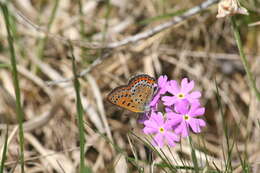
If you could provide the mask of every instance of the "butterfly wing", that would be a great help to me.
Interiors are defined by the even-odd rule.
[[[108,96],[107,99],[109,102],[118,106],[124,108],[133,112],[141,112],[143,111],[138,109],[139,107],[133,100],[131,97],[130,88],[127,86],[120,86],[122,87],[118,87],[111,91]]]
[[[110,92],[107,98],[109,102],[116,105],[129,110],[133,112],[144,112],[146,111],[146,107],[149,103],[154,93],[154,89],[155,79],[146,74],[142,74],[140,75],[134,76],[134,77],[130,79],[128,85],[122,86],[116,88]]]

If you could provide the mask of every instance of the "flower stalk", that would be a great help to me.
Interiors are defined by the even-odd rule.
[[[240,36],[240,35],[237,24],[236,25],[235,17],[233,16],[231,16],[231,22],[234,34],[235,39],[237,44],[237,46],[239,50],[240,57],[243,64],[244,68],[246,72],[247,77],[249,81],[249,86],[253,91],[255,94],[258,100],[259,102],[260,100],[260,93],[257,88],[256,85],[255,80],[251,71],[250,70],[250,66],[246,57],[244,53],[243,48],[242,42]]]

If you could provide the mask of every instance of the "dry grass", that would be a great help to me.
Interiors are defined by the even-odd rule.
[[[73,77],[72,65],[68,46],[64,42],[66,38],[77,40],[74,45],[74,54],[76,58],[78,74],[86,69],[90,72],[80,78],[82,103],[85,111],[85,163],[95,172],[113,172],[117,173],[132,172],[138,172],[137,168],[126,159],[136,156],[139,160],[138,165],[144,167],[145,172],[149,172],[149,164],[142,161],[147,161],[147,148],[129,132],[142,136],[141,130],[143,126],[136,124],[137,115],[117,108],[108,103],[105,98],[108,92],[113,88],[127,82],[128,78],[137,73],[144,73],[157,77],[162,74],[166,74],[172,79],[180,80],[184,75],[196,81],[197,88],[203,92],[203,104],[206,108],[205,118],[208,126],[203,130],[203,137],[192,137],[195,143],[207,147],[207,152],[197,147],[197,154],[208,157],[210,166],[214,168],[213,163],[224,170],[222,149],[225,150],[223,129],[220,111],[217,105],[215,79],[218,85],[225,117],[230,133],[230,140],[234,139],[236,143],[232,157],[233,172],[243,172],[238,157],[246,155],[253,172],[260,170],[260,149],[259,145],[260,105],[255,96],[250,90],[238,52],[229,21],[224,19],[216,19],[217,4],[169,29],[160,32],[141,41],[112,49],[90,48],[85,48],[78,46],[79,40],[89,43],[102,43],[103,45],[120,40],[158,25],[170,19],[166,17],[142,24],[140,22],[153,17],[191,8],[202,1],[148,1],[112,0],[108,3],[104,1],[81,1],[81,13],[77,1],[71,1],[59,0],[52,24],[50,20],[55,1],[20,1],[16,0],[9,4],[9,9],[16,20],[15,29],[15,46],[17,58],[23,109],[25,116],[24,128],[25,132],[25,169],[27,173],[40,172],[77,172],[79,165],[79,138],[76,115],[75,94],[72,82],[58,82],[47,86],[47,82]],[[3,148],[5,130],[5,123],[10,125],[6,166],[6,171],[21,172],[17,162],[19,149],[17,122],[15,111],[15,98],[9,59],[7,35],[3,18],[1,12],[0,17],[0,109],[1,131],[0,149]],[[248,56],[259,90],[260,88],[260,34],[259,25],[247,27],[248,22],[257,22],[260,6],[256,7],[248,2],[247,7],[253,11],[254,16],[249,19],[242,16],[239,20],[245,52]],[[182,164],[180,157],[187,163],[191,163],[190,151],[188,142],[183,140],[182,145],[171,149],[172,154],[176,157],[174,163]],[[20,12],[34,23],[42,27],[37,29],[19,16]],[[160,163],[160,158],[155,154],[153,159],[155,163]],[[110,142],[114,143],[124,151],[119,152]],[[165,149],[166,154],[171,158],[171,153]],[[160,169],[155,167],[154,172],[160,172]],[[93,60],[100,58],[99,63]],[[105,134],[107,138],[103,137],[100,133]],[[52,34],[46,35],[47,30]],[[93,62],[97,63],[91,66]]]

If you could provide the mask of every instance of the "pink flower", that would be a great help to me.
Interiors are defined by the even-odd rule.
[[[160,148],[164,146],[164,144],[168,144],[171,146],[175,146],[175,142],[179,141],[179,136],[177,136],[174,132],[173,134],[172,126],[171,122],[168,120],[164,120],[164,118],[161,112],[156,113],[152,112],[151,116],[148,120],[144,121],[145,128],[144,126],[143,132],[146,134],[152,134],[154,135],[153,140],[154,140],[152,144],[155,146],[159,146]]]
[[[165,94],[167,91],[167,79],[168,79],[166,75],[162,76],[160,76],[158,80],[158,84],[156,84],[157,87],[157,91],[151,102],[150,101],[150,106],[153,107],[153,106],[157,106],[159,100],[162,94]]]
[[[195,91],[191,92],[191,91],[194,87],[194,81],[190,81],[189,83],[187,78],[184,78],[181,82],[181,87],[179,87],[178,83],[174,80],[169,81],[167,86],[166,87],[168,92],[172,94],[174,96],[163,96],[162,99],[164,101],[164,105],[169,106],[176,104],[185,100],[187,100],[191,103],[199,103],[199,98],[201,97],[201,93],[199,91]]]
[[[189,135],[189,131],[190,127],[191,129],[194,133],[200,133],[201,131],[201,127],[207,126],[206,125],[205,120],[196,118],[196,117],[201,116],[205,113],[205,108],[201,107],[200,108],[200,104],[196,103],[190,105],[187,100],[181,103],[183,104],[178,104],[178,106],[175,106],[176,113],[172,111],[168,108],[166,110],[167,117],[171,123],[171,124],[174,128],[175,133],[177,134],[181,134],[182,137],[186,137]]]
[[[203,115],[205,111],[205,108],[200,106],[200,102],[201,92],[197,91],[191,91],[194,87],[194,81],[189,82],[187,78],[182,79],[180,87],[175,80],[168,80],[167,76],[160,76],[156,85],[157,91],[149,104],[150,108],[149,112],[144,112],[137,122],[144,124],[143,132],[146,134],[152,135],[153,139],[152,145],[162,147],[165,145],[174,146],[180,140],[180,136],[184,137],[188,136],[190,131],[197,133],[201,133],[201,127],[204,127],[206,124],[204,120],[196,117]],[[161,113],[162,109],[165,114]]]

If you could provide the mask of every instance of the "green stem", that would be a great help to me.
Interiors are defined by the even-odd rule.
[[[194,171],[197,173],[199,172],[199,169],[198,162],[195,150],[193,145],[191,136],[188,137],[191,149],[191,154],[194,167]]]
[[[48,22],[47,27],[47,32],[51,31],[50,30],[56,15],[57,10],[59,2],[59,0],[56,0],[54,6],[52,10],[51,15]],[[48,39],[48,35],[44,35],[46,36],[42,39],[40,41],[37,53],[39,58],[42,59],[44,51],[44,48]]]
[[[6,4],[4,3],[0,3],[4,16],[4,17],[6,28],[8,35],[8,40],[9,48],[11,59],[11,63],[13,78],[13,82],[15,91],[16,99],[16,112],[19,124],[19,139],[20,149],[20,153],[19,157],[21,165],[21,172],[24,173],[24,139],[23,124],[24,114],[22,109],[20,95],[20,91],[18,75],[16,64],[16,58],[13,40],[13,38],[10,27],[10,20],[9,22],[10,17],[8,9]]]
[[[243,50],[242,42],[240,36],[240,35],[237,24],[236,25],[235,17],[231,17],[232,28],[233,28],[235,38],[237,45],[237,46],[239,50],[240,57],[243,64],[244,68],[246,72],[246,74],[249,80],[249,85],[251,89],[252,90],[253,90],[259,102],[260,100],[260,93],[257,89],[256,85],[255,80],[251,71],[250,70],[250,66],[246,57]]]
[[[83,107],[81,102],[80,91],[80,84],[78,80],[78,77],[76,68],[75,58],[73,54],[73,48],[70,43],[71,57],[72,55],[72,62],[74,78],[74,86],[76,94],[76,103],[77,107],[78,123],[80,139],[80,173],[83,173],[85,168],[84,161],[84,154],[85,156],[84,150],[85,142],[84,133],[84,129],[83,112]]]
[[[216,81],[215,79],[216,92],[217,100],[218,107],[219,107],[222,120],[222,125],[224,134],[226,141],[225,140],[227,149],[226,151],[227,155],[227,161],[225,155],[224,156],[225,160],[224,158],[225,164],[225,171],[223,172],[227,172],[231,170],[232,170],[232,164],[231,160],[232,154],[232,147],[230,145],[230,135],[228,129],[226,118],[224,114],[223,106],[221,100],[221,98],[219,92],[218,85]]]
[[[82,8],[82,4],[81,0],[78,0],[79,11],[80,17],[80,33],[83,38],[84,36],[85,28],[83,19],[84,17],[83,11]]]

